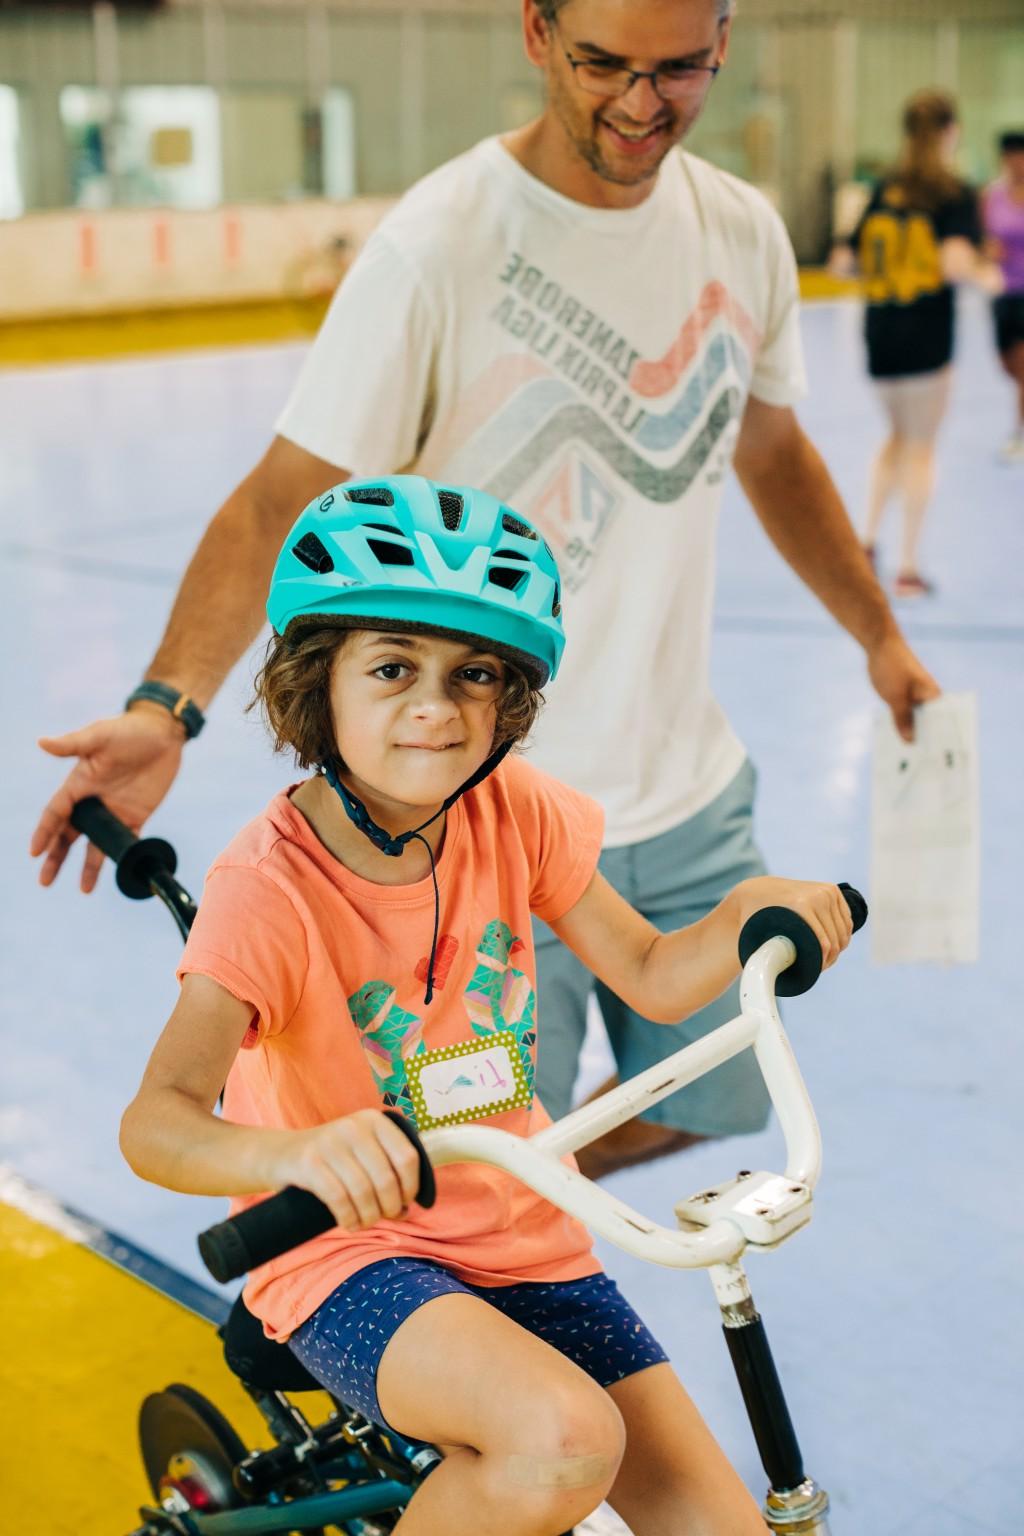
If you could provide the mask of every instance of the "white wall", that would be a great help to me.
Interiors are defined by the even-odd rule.
[[[200,212],[145,210],[66,211],[23,216],[0,227],[0,321],[53,315],[188,304],[305,296],[329,291],[392,201],[367,198],[341,204],[312,199],[292,205],[245,205]]]

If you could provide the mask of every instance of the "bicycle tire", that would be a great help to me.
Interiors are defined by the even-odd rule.
[[[161,1501],[173,1487],[199,1512],[218,1512],[239,1506],[243,1502],[232,1481],[233,1468],[248,1454],[246,1446],[224,1415],[198,1391],[177,1382],[143,1400],[139,1415],[139,1437],[141,1454],[153,1496]]]

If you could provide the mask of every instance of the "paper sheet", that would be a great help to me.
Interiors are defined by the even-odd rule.
[[[873,768],[871,914],[872,957],[876,964],[915,962],[972,963],[978,959],[980,850],[976,707],[974,694],[947,694],[918,708],[915,715],[915,742],[902,742],[887,711],[876,719]]]

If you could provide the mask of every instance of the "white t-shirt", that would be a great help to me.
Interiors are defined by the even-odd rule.
[[[600,210],[563,197],[527,172],[496,139],[488,139],[415,185],[379,225],[340,287],[276,430],[302,448],[361,477],[407,469],[453,485],[483,487],[538,524],[562,570],[566,653],[535,734],[533,756],[542,768],[601,802],[607,815],[606,846],[620,846],[657,835],[696,814],[728,784],[745,756],[710,690],[708,662],[717,513],[747,394],[774,405],[791,405],[804,391],[794,255],[780,218],[753,188],[685,152],[668,155],[651,195],[636,209]]]

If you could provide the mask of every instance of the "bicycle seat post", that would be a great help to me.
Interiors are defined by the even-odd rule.
[[[762,1513],[770,1530],[784,1536],[828,1536],[828,1495],[804,1471],[802,1456],[772,1356],[764,1325],[753,1301],[744,1266],[738,1262],[709,1266],[709,1273],[722,1316],[723,1330],[761,1460],[770,1484]]]

